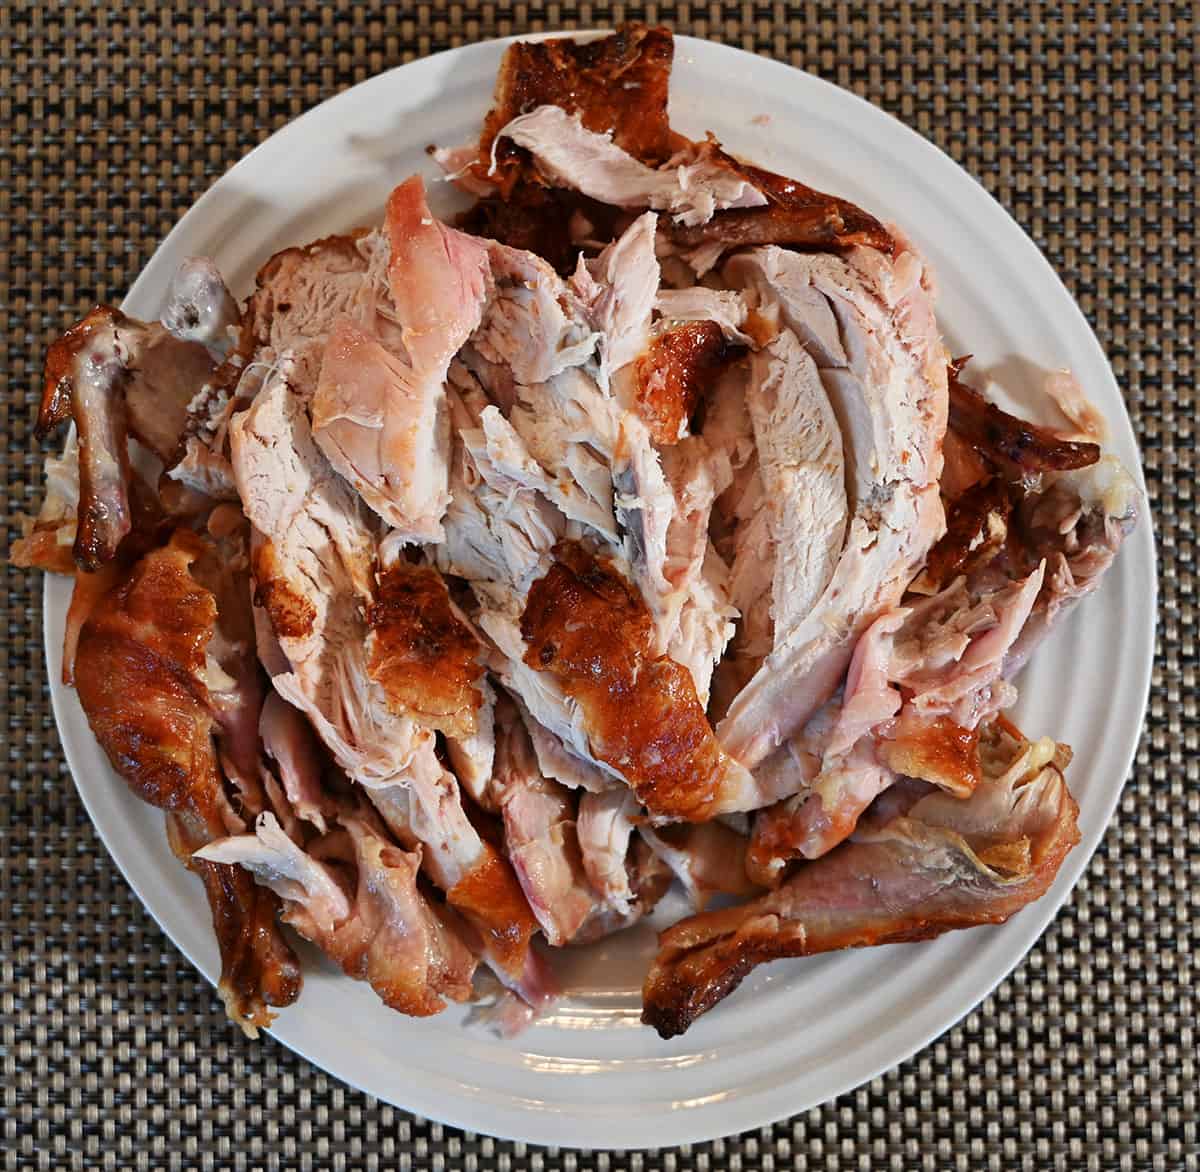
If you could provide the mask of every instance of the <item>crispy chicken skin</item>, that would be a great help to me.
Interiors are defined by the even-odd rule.
[[[653,439],[658,445],[669,446],[679,443],[697,407],[730,361],[737,357],[741,350],[729,344],[719,324],[711,319],[677,324],[656,334],[646,349],[635,361],[636,394],[637,410],[649,428]]]
[[[540,105],[555,105],[580,116],[586,128],[601,133],[611,132],[616,144],[637,159],[652,166],[665,162],[685,140],[671,130],[668,120],[668,86],[674,50],[673,36],[667,28],[628,24],[611,36],[580,43],[568,37],[513,44],[506,52],[500,68],[491,110],[485,119],[476,167],[482,179],[496,183],[506,195],[522,174],[525,165],[520,148],[496,139],[500,130],[516,116]]]
[[[784,177],[718,153],[729,167],[745,177],[765,198],[765,206],[720,210],[706,223],[698,225],[673,225],[669,230],[672,241],[685,249],[718,244],[722,251],[748,246],[773,244],[821,251],[863,245],[893,256],[898,250],[895,238],[878,220],[849,201],[816,190],[796,180]]]
[[[525,661],[530,668],[553,675],[581,709],[595,755],[621,773],[652,815],[697,822],[736,807],[750,776],[722,751],[697,699],[691,673],[667,656],[654,656],[651,647],[651,617],[629,582],[608,563],[573,543],[559,543],[551,569],[533,585],[521,619],[521,632],[528,645]]]
[[[275,923],[279,905],[273,894],[257,886],[241,868],[190,859],[194,850],[241,827],[242,821],[226,793],[214,740],[217,722],[207,680],[212,669],[207,654],[217,620],[216,599],[192,577],[191,564],[206,552],[200,538],[181,530],[167,546],[147,554],[96,606],[80,633],[76,661],[76,687],[90,726],[111,763],[139,798],[168,812],[168,839],[179,858],[204,880],[222,957],[221,994],[231,1016],[249,1032],[273,1020],[269,1008],[290,1004],[299,995],[301,980],[298,962]]]
[[[949,365],[949,428],[978,451],[984,460],[1010,481],[1020,482],[1044,472],[1084,468],[1100,460],[1100,448],[1096,443],[1063,439],[1049,429],[1016,417],[1003,410],[965,383],[960,376],[970,356],[954,360]]]
[[[382,686],[389,705],[397,712],[419,713],[427,724],[446,734],[467,737],[477,731],[477,713],[483,699],[479,684],[484,672],[481,644],[452,606],[444,579],[434,568],[401,561],[380,573],[376,593],[366,612],[369,629],[367,673]]]
[[[896,239],[879,221],[850,202],[731,157],[711,138],[697,144],[670,129],[666,110],[674,44],[668,30],[627,23],[612,36],[579,44],[567,37],[513,45],[505,52],[493,100],[465,186],[483,196],[461,225],[540,253],[563,272],[571,265],[583,235],[571,226],[586,223],[594,239],[611,240],[620,224],[611,219],[611,207],[690,207],[691,194],[710,182],[734,184],[740,190],[701,213],[663,219],[663,232],[678,251],[706,257],[701,267],[710,268],[724,252],[751,245],[776,244],[815,250],[840,249],[860,245],[895,253]],[[555,120],[553,135],[516,134],[512,125],[544,112],[561,112],[578,123],[577,143]],[[670,185],[673,168],[689,172],[674,198],[661,190]],[[557,155],[553,163],[538,150],[543,144]],[[563,188],[576,188],[575,198],[563,198]]]

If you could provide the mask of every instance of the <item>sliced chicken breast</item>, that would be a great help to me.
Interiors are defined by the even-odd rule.
[[[859,248],[842,257],[795,254],[772,257],[776,266],[798,267],[834,312],[847,365],[822,370],[822,379],[840,424],[847,463],[847,488],[854,510],[834,572],[816,603],[789,626],[777,622],[770,654],[732,703],[718,730],[723,744],[734,757],[753,769],[811,716],[837,686],[848,665],[855,640],[873,617],[896,605],[944,527],[944,516],[938,489],[947,406],[945,356],[932,312],[932,296],[922,263],[912,251],[892,259],[877,251]]]

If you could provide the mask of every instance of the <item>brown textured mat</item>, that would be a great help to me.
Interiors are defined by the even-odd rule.
[[[9,569],[0,665],[9,698],[3,726],[6,795],[0,809],[0,1147],[10,1168],[612,1169],[1052,1169],[1199,1169],[1196,973],[1200,970],[1200,796],[1197,755],[1196,446],[1193,144],[1195,41],[1194,5],[1020,5],[737,3],[635,5],[454,2],[399,6],[338,1],[310,7],[252,0],[49,5],[0,2],[0,274],[3,465],[9,540],[18,514],[35,508],[41,456],[32,438],[34,387],[45,341],[97,297],[119,298],[165,233],[210,182],[276,127],[335,91],[416,56],[484,37],[642,17],[774,56],[819,73],[890,110],[963,163],[1017,216],[1074,291],[1111,357],[1141,440],[1159,540],[1162,614],[1149,724],[1117,817],[1069,904],[1019,969],[965,1022],[902,1067],[822,1109],[738,1138],[671,1151],[605,1156],[531,1149],[428,1124],[343,1087],[271,1041],[249,1045],[226,1022],[212,993],[141,908],[94,835],[62,761],[49,708],[41,647],[40,582]]]

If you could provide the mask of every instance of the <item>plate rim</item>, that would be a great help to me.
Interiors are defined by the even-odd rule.
[[[1130,470],[1146,505],[1122,556],[1144,560],[1152,595],[1140,635],[1149,649],[1133,686],[1140,702],[1116,757],[1124,763],[1122,777],[1092,814],[1100,814],[1091,842],[1081,841],[1062,866],[1055,889],[1037,902],[1038,914],[1008,921],[1022,925],[1006,962],[971,986],[964,1005],[905,1043],[884,1060],[860,1062],[857,1069],[834,1081],[818,1102],[782,1106],[766,1092],[724,1104],[724,1115],[699,1108],[672,1112],[668,1117],[640,1118],[636,1128],[655,1137],[644,1142],[612,1142],[599,1135],[605,1119],[574,1121],[569,1112],[488,1104],[472,1115],[464,1097],[449,1102],[411,1082],[403,1088],[403,1098],[348,1071],[346,1061],[314,1057],[309,1048],[288,1035],[288,1017],[304,1012],[300,1003],[283,1012],[267,1034],[327,1074],[357,1090],[435,1122],[500,1138],[577,1150],[650,1150],[678,1144],[704,1142],[768,1125],[829,1102],[911,1059],[979,1007],[1028,955],[1074,891],[1112,824],[1144,734],[1155,659],[1158,591],[1158,557],[1138,435],[1105,349],[1061,276],[1009,210],[957,160],[890,112],[847,89],[778,58],[760,55],[717,40],[674,34],[678,47],[717,48],[747,57],[786,83],[800,77],[859,106],[864,117],[884,116],[908,147],[955,169],[1020,234],[1025,262],[1051,278],[1073,313],[1075,330],[1098,359],[1121,404],[1138,462]],[[334,94],[282,125],[215,179],[178,220],[147,259],[121,304],[136,302],[158,260],[219,195],[217,188],[283,135],[293,135],[307,121],[361,87],[395,75],[418,63],[448,59],[467,50],[498,49],[517,41],[534,41],[563,36],[592,40],[611,29],[550,31],[470,42],[397,65]],[[42,596],[43,647],[56,730],[72,780],[95,831],[126,883],[169,941],[212,986],[216,977],[169,929],[140,885],[133,880],[104,825],[98,794],[89,795],[78,779],[84,771],[63,733],[69,719],[66,705],[79,701],[52,670],[62,651],[51,644],[52,575],[45,575]],[[573,1143],[570,1132],[590,1127],[601,1142]]]

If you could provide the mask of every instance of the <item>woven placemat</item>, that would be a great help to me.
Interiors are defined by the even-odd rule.
[[[882,5],[739,3],[632,5],[460,1],[400,6],[335,1],[304,10],[277,0],[135,0],[123,5],[13,3],[0,3],[0,366],[8,381],[0,406],[8,544],[20,513],[36,509],[41,458],[32,436],[36,376],[46,341],[95,299],[119,299],[165,233],[208,184],[271,131],[320,100],[379,71],[432,51],[495,35],[646,19],[776,57],[825,76],[891,111],[965,164],[1018,219],[1068,282],[1111,357],[1143,447],[1160,552],[1161,623],[1148,726],[1117,817],[1069,904],[1018,970],[966,1021],[903,1066],[825,1107],[743,1137],[671,1151],[613,1156],[528,1148],[429,1124],[344,1087],[270,1040],[248,1045],[226,1022],[211,990],[141,909],[92,830],[64,765],[50,713],[41,645],[40,580],[9,569],[0,662],[9,701],[3,727],[7,790],[0,808],[0,1141],[7,1168],[614,1169],[1133,1169],[1199,1169],[1196,1035],[1200,862],[1196,632],[1193,151],[1194,6]]]

